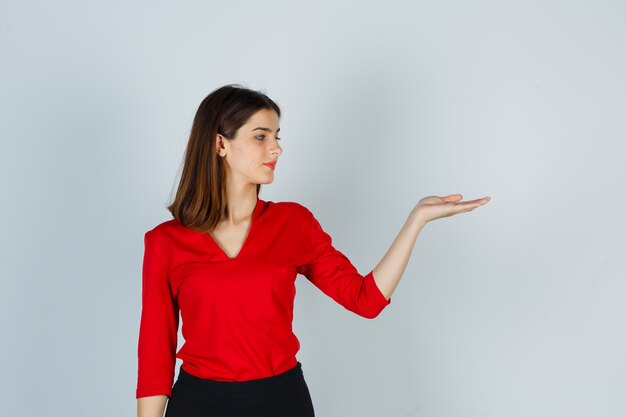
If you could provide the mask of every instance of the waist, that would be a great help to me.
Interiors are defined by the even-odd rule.
[[[202,389],[221,391],[240,392],[254,391],[268,388],[272,388],[283,384],[296,378],[302,378],[303,374],[299,360],[296,365],[291,369],[282,373],[273,376],[245,381],[220,381],[197,377],[184,370],[181,365],[179,371],[178,380],[182,383]]]

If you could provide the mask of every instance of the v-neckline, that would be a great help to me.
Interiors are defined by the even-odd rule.
[[[216,240],[212,237],[210,233],[206,233],[210,240],[220,253],[224,257],[229,260],[235,260],[239,258],[246,247],[249,239],[251,235],[255,224],[255,220],[258,215],[259,211],[261,207],[262,200],[257,196],[256,203],[251,216],[250,223],[247,233],[241,246],[237,254],[233,257],[229,256]]]

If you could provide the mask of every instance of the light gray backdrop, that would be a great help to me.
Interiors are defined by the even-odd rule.
[[[383,256],[414,205],[424,196],[462,193],[467,200],[490,195],[493,201],[474,211],[427,224],[418,239],[410,262],[388,308],[372,321],[352,314],[323,294],[302,276],[298,277],[294,329],[302,344],[299,356],[319,417],[485,417],[626,416],[626,263],[625,176],[626,8],[620,1],[526,1],[466,1],[165,2],[1,1],[0,6],[0,170],[2,228],[0,237],[2,416],[112,416],[135,415],[136,352],[140,312],[143,233],[170,216],[165,207],[173,190],[195,110],[203,98],[216,87],[235,82],[266,92],[282,106],[283,154],[272,185],[263,186],[261,199],[299,202],[309,207],[362,274],[368,272]]]

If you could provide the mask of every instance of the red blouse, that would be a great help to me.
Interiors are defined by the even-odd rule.
[[[222,381],[242,381],[268,377],[287,371],[297,364],[296,354],[301,346],[292,329],[293,307],[296,290],[295,281],[297,274],[302,274],[323,292],[350,311],[369,319],[374,318],[392,301],[385,298],[375,283],[372,270],[363,277],[344,254],[332,246],[332,240],[309,210],[298,203],[265,201],[257,197],[248,234],[240,251],[234,258],[229,257],[209,235],[183,226],[175,219],[163,222],[145,233],[142,278],[142,307],[138,343],[138,370],[136,398],[163,394],[170,397],[174,380],[176,358],[180,358],[184,370],[195,376]],[[182,318],[182,332],[185,342],[177,352],[179,311]]]

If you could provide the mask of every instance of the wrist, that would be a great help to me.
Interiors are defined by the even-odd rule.
[[[428,220],[425,219],[418,210],[412,210],[409,216],[407,221],[411,224],[415,226],[420,228],[424,227]]]

